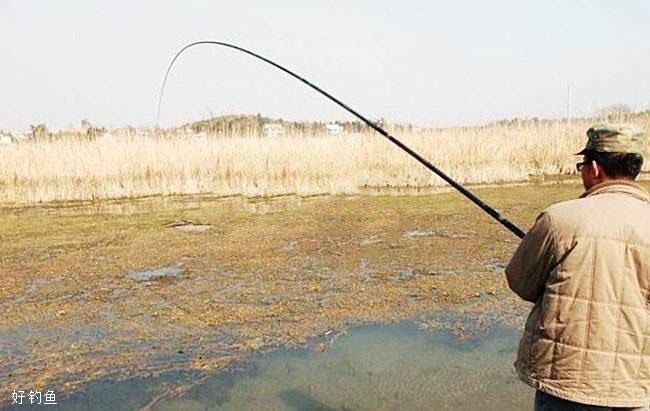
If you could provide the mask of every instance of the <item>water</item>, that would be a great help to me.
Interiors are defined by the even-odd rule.
[[[327,345],[327,341],[313,342],[309,349],[277,351],[255,355],[238,368],[210,375],[187,372],[173,372],[159,377],[137,378],[121,381],[102,380],[89,383],[80,390],[58,400],[58,410],[124,410],[139,409],[149,404],[152,410],[164,411],[225,410],[467,410],[501,411],[528,409],[532,406],[532,390],[518,381],[512,368],[519,332],[496,326],[479,337],[461,341],[448,331],[422,331],[411,321],[395,325],[367,326],[356,328],[336,339],[328,351],[322,352],[313,348]],[[15,410],[30,409],[25,404]]]
[[[141,282],[145,282],[157,280],[162,278],[175,277],[182,275],[184,271],[181,267],[177,266],[173,266],[169,267],[165,267],[153,270],[145,271],[131,271],[127,273],[128,277]]]

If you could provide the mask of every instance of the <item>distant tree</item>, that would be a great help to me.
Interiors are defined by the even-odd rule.
[[[106,133],[106,128],[104,127],[97,127],[91,126],[86,129],[86,138],[90,139],[94,139],[100,137]]]
[[[622,104],[616,104],[610,106],[599,109],[596,113],[600,116],[621,115],[631,114],[633,111],[628,105]]]
[[[92,140],[101,136],[106,133],[106,127],[99,127],[95,126],[87,119],[82,119],[80,123],[81,131],[80,135],[77,136],[80,137]]]
[[[48,130],[47,126],[44,124],[40,124],[36,125],[30,125],[32,139],[45,139],[50,137],[51,135]]]

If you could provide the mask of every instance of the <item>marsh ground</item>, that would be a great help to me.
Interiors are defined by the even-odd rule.
[[[391,322],[442,310],[468,313],[473,321],[460,323],[431,321],[426,326],[448,328],[461,337],[495,320],[518,326],[526,309],[507,289],[502,270],[519,240],[458,194],[451,192],[421,196],[357,196],[287,197],[253,200],[237,198],[171,197],[133,201],[2,209],[0,253],[0,378],[4,399],[12,389],[41,388],[54,384],[62,391],[69,391],[90,380],[108,376],[117,378],[158,373],[176,369],[209,370],[221,368],[251,353],[273,347],[299,345],[316,336],[334,336],[351,325],[367,322]],[[526,230],[540,210],[555,202],[576,197],[583,191],[577,181],[559,184],[529,185],[475,189],[478,195]],[[327,338],[316,349],[328,350]]]

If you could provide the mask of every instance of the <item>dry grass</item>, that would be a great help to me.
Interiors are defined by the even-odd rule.
[[[154,136],[108,136],[93,141],[79,140],[42,141],[0,146],[0,203],[23,204],[61,200],[82,200],[133,197],[152,195],[211,193],[222,195],[260,196],[286,194],[353,193],[364,187],[429,187],[444,186],[444,182],[383,138],[369,131],[361,135],[306,137],[287,136],[268,138],[243,137],[198,139],[186,136],[158,138]],[[583,146],[585,129],[597,120],[573,121],[570,128],[563,122],[526,123],[440,130],[420,130],[411,135],[394,135],[461,183],[477,184],[525,181],[534,176],[573,173],[576,157],[571,155]],[[636,115],[633,120],[650,129],[650,114]]]

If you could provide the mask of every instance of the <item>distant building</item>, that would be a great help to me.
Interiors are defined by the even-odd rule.
[[[325,128],[328,134],[335,135],[341,134],[344,130],[342,126],[340,124],[336,123],[329,123],[325,125]]]
[[[282,124],[267,124],[263,125],[263,135],[269,137],[279,136],[284,135],[284,128]]]
[[[0,132],[0,145],[6,145],[10,144],[17,143],[17,140],[12,134],[1,131]]]

